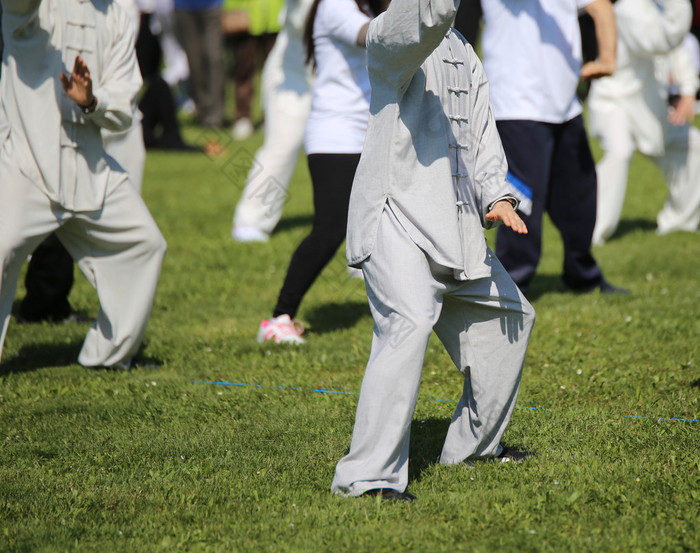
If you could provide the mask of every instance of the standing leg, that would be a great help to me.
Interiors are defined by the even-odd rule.
[[[251,115],[251,108],[254,95],[254,85],[255,71],[258,54],[258,37],[246,31],[232,37],[234,61],[233,79],[234,93],[234,124],[232,131],[235,140],[243,140],[249,137],[253,131],[253,127]]]
[[[204,56],[200,26],[197,12],[188,10],[175,10],[174,15],[176,35],[186,54],[190,73],[188,86],[190,95],[196,106],[199,122],[203,123],[207,115],[206,92],[205,86],[209,77],[206,73],[204,65]]]
[[[673,127],[667,123],[667,142],[665,155],[657,161],[666,177],[669,193],[668,199],[657,217],[658,235],[676,231],[697,231],[700,220],[700,131],[689,125],[682,127]]]
[[[557,138],[552,160],[552,168],[547,206],[547,211],[561,235],[564,248],[563,281],[567,287],[573,290],[585,292],[601,286],[604,282],[602,273],[591,252],[591,243],[596,216],[596,202],[597,184],[595,167],[582,117],[578,116],[567,122],[557,126]]]
[[[29,322],[36,321],[58,321],[68,318],[72,310],[68,298],[74,282],[74,260],[55,234],[51,234],[34,250],[26,272],[25,281],[26,294],[20,305],[19,316],[22,320]]]
[[[0,188],[0,274],[2,278],[0,282],[0,358],[11,314],[18,279],[21,268],[30,253],[41,243],[43,239],[56,229],[59,224],[49,199],[6,160],[0,157],[0,174],[2,174],[2,184]]]
[[[518,392],[525,355],[535,317],[533,309],[498,261],[494,260],[492,277],[457,284],[454,290],[445,295],[443,309],[435,330],[464,377],[463,393],[454,413],[439,462],[447,464],[459,463],[466,459],[495,456],[501,452],[500,442],[513,411]]]
[[[410,427],[417,399],[423,362],[429,336],[440,314],[442,285],[433,278],[428,258],[410,239],[389,209],[385,207],[372,255],[362,264],[370,306],[374,320],[374,331],[371,350],[360,393],[350,451],[337,465],[331,488],[333,492],[358,496],[371,489],[388,487],[402,493],[408,484],[408,463]]]
[[[345,238],[347,225],[349,198],[356,168],[359,162],[360,154],[313,154],[308,156],[314,192],[314,220],[311,232],[296,249],[290,262],[286,277],[273,314],[274,318],[284,313],[294,318],[304,296],[323,269],[333,257]]]
[[[166,247],[165,242],[142,199],[128,182],[124,181],[108,194],[101,212],[77,214],[59,230],[59,236],[97,292],[100,303],[98,318],[89,331],[79,357],[79,362],[86,366],[111,366],[119,364],[128,365],[139,348],[150,313]]]
[[[541,255],[542,239],[542,219],[546,206],[550,176],[550,164],[554,145],[553,126],[542,122],[519,121],[498,121],[497,125],[507,159],[510,172],[532,190],[532,210],[530,215],[520,214],[528,229],[528,234],[518,234],[503,226],[499,227],[497,234],[496,253],[499,259],[517,285],[526,293],[537,267]]]
[[[263,233],[260,238],[264,239],[274,228],[280,219],[290,180],[298,159],[303,141],[305,123],[310,110],[311,98],[311,74],[303,62],[303,47],[300,39],[291,37],[282,32],[265,64],[262,75],[262,97],[265,116],[264,143],[257,152],[242,194],[235,211],[232,235],[237,240],[246,241],[246,228]]]
[[[597,180],[597,202],[596,219],[592,241],[593,245],[600,245],[612,236],[617,228],[622,210],[625,196],[629,166],[635,148],[631,135],[625,109],[617,108],[603,111],[595,114],[600,141],[604,154],[596,166]],[[591,110],[591,121],[595,117]]]
[[[202,43],[204,52],[204,76],[206,80],[206,95],[207,115],[203,123],[207,126],[219,128],[224,124],[225,116],[225,71],[223,38],[221,24],[222,11],[219,5],[202,12],[202,33],[199,38]]]

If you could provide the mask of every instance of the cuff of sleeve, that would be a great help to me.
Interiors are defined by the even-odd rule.
[[[506,195],[498,198],[488,205],[487,213],[491,211],[496,203],[500,201],[505,200],[509,201],[513,207],[514,210],[517,210],[520,203],[519,199],[514,196],[510,194]]]

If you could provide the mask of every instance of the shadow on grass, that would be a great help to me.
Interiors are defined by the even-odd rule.
[[[430,466],[438,462],[447,433],[451,418],[429,418],[422,420],[413,420],[411,427],[411,431],[409,457],[409,481],[418,480],[423,472]]]
[[[560,275],[543,275],[537,274],[530,283],[530,287],[527,295],[527,299],[532,302],[546,294],[553,293],[567,293],[567,291]]]
[[[451,420],[447,418],[430,418],[420,421],[412,421],[409,457],[409,482],[420,479],[423,472],[433,465],[438,463]],[[517,450],[525,450],[518,444],[509,444],[501,442],[502,447],[510,447]],[[474,461],[480,463],[489,461]]]
[[[370,316],[369,308],[366,301],[348,301],[340,303],[328,303],[310,310],[305,314],[305,318],[309,323],[311,327],[308,331],[316,334],[322,334],[331,332],[336,330],[350,328],[356,324],[361,318]]]
[[[637,218],[631,219],[621,220],[616,231],[612,237],[611,240],[619,239],[628,234],[641,231],[646,232],[652,232],[656,230],[656,222],[646,219]]]
[[[4,359],[0,367],[0,376],[4,376],[12,373],[19,373],[28,372],[43,368],[69,365],[76,364],[83,340],[76,340],[68,343],[56,344],[33,344],[28,346],[24,346],[15,357],[8,359]]]

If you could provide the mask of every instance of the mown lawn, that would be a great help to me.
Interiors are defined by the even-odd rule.
[[[335,464],[349,446],[358,392],[373,330],[361,282],[347,277],[342,250],[309,293],[298,316],[309,326],[307,345],[295,348],[256,344],[257,324],[271,313],[291,253],[311,224],[311,197],[305,161],[298,165],[282,222],[269,244],[236,244],[229,236],[231,218],[252,154],[263,138],[259,132],[244,143],[227,143],[226,154],[214,159],[201,154],[149,153],[143,194],[169,245],[143,354],[163,365],[123,372],[82,368],[75,361],[88,324],[10,325],[0,372],[0,552],[297,551],[468,551],[472,552],[697,551],[700,546],[700,389],[691,384],[700,378],[700,237],[696,234],[655,235],[655,217],[665,198],[665,185],[654,164],[636,157],[619,234],[594,251],[609,280],[632,291],[630,296],[571,295],[560,286],[561,242],[548,222],[544,255],[532,293],[538,316],[528,355],[518,407],[504,438],[508,444],[536,451],[538,456],[521,465],[442,466],[436,463],[462,380],[435,337],[430,342],[412,434],[410,491],[419,497],[413,504],[387,504],[371,498],[345,499],[328,493]],[[98,308],[94,292],[80,275],[70,298],[75,308],[94,316]],[[208,137],[189,126],[187,138],[202,144]]]

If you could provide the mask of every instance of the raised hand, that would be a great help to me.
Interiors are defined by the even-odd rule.
[[[92,81],[89,70],[85,62],[81,56],[77,56],[75,60],[73,69],[70,75],[61,74],[60,79],[64,90],[67,96],[81,107],[86,108],[92,105],[94,98],[92,90]]]

